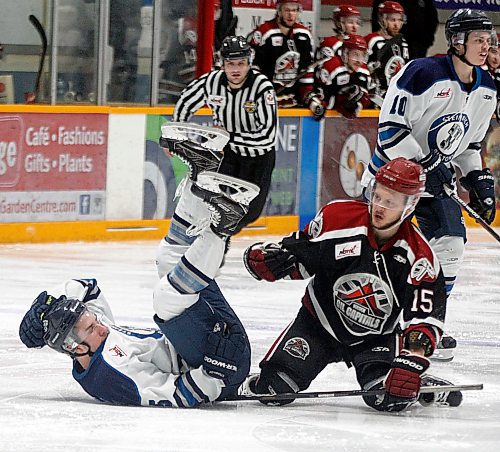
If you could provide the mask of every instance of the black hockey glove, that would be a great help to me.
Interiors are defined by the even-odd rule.
[[[169,150],[169,152],[173,152],[175,147],[175,144],[179,142],[180,141],[168,138],[164,138],[162,135],[159,140],[159,145],[163,148],[165,148]]]
[[[247,270],[255,279],[259,280],[263,279],[267,281],[272,282],[283,278],[289,276],[293,279],[300,279],[296,266],[296,258],[288,251],[282,248],[279,244],[258,242],[254,244],[245,250],[243,258],[244,263]]]
[[[50,295],[49,296],[45,290],[37,296],[29,310],[26,313],[23,318],[19,328],[19,335],[22,342],[29,348],[39,348],[45,345],[43,338],[43,319],[48,310],[58,302],[65,299],[67,297],[63,296],[57,299]]]
[[[441,155],[436,152],[431,152],[419,162],[423,167],[426,173],[426,191],[430,194],[438,198],[444,197],[445,193],[443,189],[444,184],[450,185],[452,181],[453,176],[451,171],[443,161]]]
[[[399,411],[417,400],[421,385],[421,376],[428,368],[430,364],[429,360],[422,356],[405,351],[403,351],[400,355],[394,358],[391,368],[385,379],[384,385],[387,394],[383,398],[388,411]]]
[[[214,378],[218,378],[225,381],[229,379],[237,372],[247,344],[245,333],[237,323],[230,326],[224,322],[220,321],[214,325],[213,331],[208,334],[207,339],[206,352],[204,358],[203,367],[208,375]]]
[[[359,103],[363,97],[364,93],[358,85],[352,85],[346,90],[345,94],[348,95],[344,104],[344,108],[347,112],[355,114],[359,111]]]
[[[469,191],[469,195],[470,199],[469,206],[485,220],[489,224],[493,223],[496,213],[496,206],[494,180],[493,176],[489,168],[485,168],[482,170],[473,170],[459,180],[462,186]]]

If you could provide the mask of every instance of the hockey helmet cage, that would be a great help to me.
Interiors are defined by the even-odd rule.
[[[76,299],[68,298],[59,302],[52,308],[48,311],[43,319],[44,342],[51,348],[59,352],[72,355],[78,343],[73,341],[67,341],[74,327],[82,315],[87,309],[84,303]]]
[[[464,9],[460,9],[452,13],[447,20],[445,26],[445,36],[449,47],[458,44],[466,44],[468,33],[475,31],[483,31],[490,32],[495,35],[491,19],[482,11],[465,8]],[[495,41],[492,35],[492,41]]]
[[[420,196],[425,190],[426,177],[423,168],[420,164],[410,161],[402,157],[398,157],[381,167],[376,174],[375,179],[377,183],[400,193],[408,195],[416,195]]]
[[[361,14],[358,8],[355,6],[347,4],[342,4],[334,8],[332,18],[334,25],[334,30],[339,34],[344,32],[342,25],[342,19],[348,17],[358,17],[361,24]]]
[[[247,58],[251,64],[252,50],[250,46],[244,37],[240,36],[229,36],[223,39],[220,51],[220,55],[222,60],[231,60]]]

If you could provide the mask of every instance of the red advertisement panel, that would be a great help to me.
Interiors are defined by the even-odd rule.
[[[104,217],[104,203],[106,183],[107,144],[108,136],[108,116],[99,114],[5,114],[0,114],[0,222],[27,221],[67,221],[79,219],[100,219]]]
[[[363,173],[371,158],[376,141],[378,118],[359,118],[353,120],[337,117],[325,118],[323,155],[320,164],[321,170],[319,187],[320,205],[324,205],[331,200],[357,198],[362,194],[360,181]]]
[[[276,9],[276,0],[232,0],[233,7],[246,8],[251,8],[272,9]],[[305,11],[312,11],[313,4],[313,0],[302,0],[302,6]]]

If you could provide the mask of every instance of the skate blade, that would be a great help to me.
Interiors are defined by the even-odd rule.
[[[206,149],[216,151],[221,151],[229,141],[229,133],[222,129],[195,124],[178,122],[170,122],[161,126],[162,137],[179,141],[189,141],[194,142]]]
[[[204,171],[199,174],[196,183],[199,187],[216,194],[221,193],[228,197],[234,202],[248,206],[253,199],[258,195],[260,191],[259,187],[251,183],[231,176],[209,171]]]

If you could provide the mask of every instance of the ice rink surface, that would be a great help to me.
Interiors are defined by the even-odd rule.
[[[401,414],[378,413],[365,406],[360,398],[299,400],[286,407],[267,407],[255,402],[224,403],[191,410],[109,406],[90,399],[71,377],[69,358],[48,349],[27,350],[18,338],[18,326],[23,315],[39,292],[69,278],[95,277],[111,305],[118,324],[138,326],[153,326],[151,293],[157,278],[154,266],[155,242],[38,244],[0,245],[0,316],[2,327],[0,331],[0,451],[244,451],[440,451],[500,451],[500,246],[481,230],[472,232],[458,281],[448,306],[447,325],[449,331],[459,342],[454,361],[447,363],[433,363],[429,372],[459,384],[484,383],[484,391],[465,392],[463,404],[459,408],[415,406]],[[294,317],[299,307],[305,282],[278,282],[273,284],[255,281],[246,272],[241,260],[243,249],[258,239],[239,238],[234,240],[219,282],[222,290],[245,325],[253,347],[252,372],[257,370],[259,361],[280,332]],[[311,386],[312,390],[357,389],[354,371],[340,363],[327,368]]]

